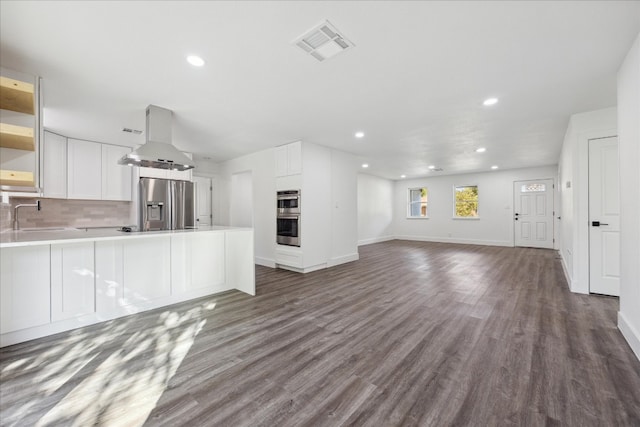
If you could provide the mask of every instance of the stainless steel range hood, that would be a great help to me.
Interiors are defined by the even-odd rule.
[[[194,162],[172,145],[172,111],[164,108],[153,105],[149,105],[146,110],[146,131],[145,135],[146,141],[142,146],[121,158],[117,163],[124,165],[176,170],[182,171],[194,168],[195,166]]]

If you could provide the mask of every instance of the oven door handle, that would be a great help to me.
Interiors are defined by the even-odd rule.
[[[278,196],[277,199],[280,200],[295,200],[299,199],[299,196]]]
[[[277,219],[286,219],[297,220],[299,219],[299,215],[279,215],[278,214]]]

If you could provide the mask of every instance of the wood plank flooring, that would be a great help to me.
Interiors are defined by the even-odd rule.
[[[261,267],[256,268],[257,296],[253,297],[234,291],[1,349],[0,354],[0,424],[7,425],[333,426],[354,425],[381,426],[530,426],[553,425],[580,426],[640,426],[640,365],[616,327],[618,299],[569,293],[556,252],[549,250],[394,241],[360,247],[360,261],[304,275]]]

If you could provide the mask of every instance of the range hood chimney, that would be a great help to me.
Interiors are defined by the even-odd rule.
[[[145,135],[146,141],[142,146],[121,158],[117,164],[125,165],[184,171],[195,167],[194,162],[172,145],[172,111],[164,108],[153,105],[149,105],[146,110],[146,131]]]

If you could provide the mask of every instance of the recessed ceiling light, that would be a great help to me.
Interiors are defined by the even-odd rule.
[[[475,151],[478,153],[482,153],[486,151],[486,148],[482,147],[478,148]]]
[[[365,163],[366,164],[362,164],[362,168],[368,168],[369,166],[369,165]]]
[[[500,168],[496,165],[494,165],[490,167],[492,168],[490,169],[494,169],[493,170]]]
[[[364,136],[364,132],[358,131],[360,132],[356,132],[355,135],[356,138],[363,138]]]
[[[201,57],[194,55],[190,55],[186,58],[189,63],[194,66],[199,67],[203,66],[205,63],[205,62]]]
[[[483,103],[484,106],[489,106],[494,105],[499,102],[497,98],[487,98]]]
[[[406,175],[402,174],[404,175],[399,176],[402,178],[406,178]]]
[[[429,168],[428,169],[432,170],[436,168],[436,167],[435,165],[431,165],[427,167]]]

